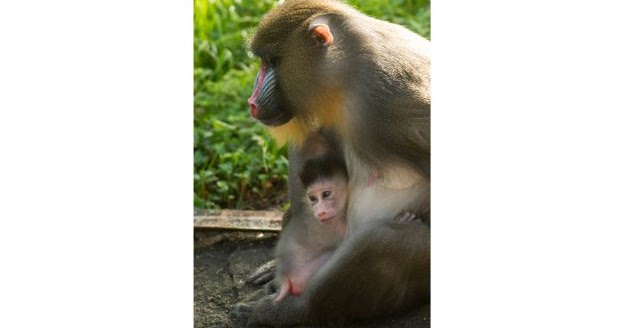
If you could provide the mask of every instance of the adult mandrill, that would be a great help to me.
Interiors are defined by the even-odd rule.
[[[327,322],[335,323],[376,318],[412,309],[429,301],[430,261],[429,205],[430,155],[430,72],[429,41],[400,26],[371,18],[340,2],[325,0],[308,1],[292,0],[278,6],[263,18],[250,44],[253,52],[263,60],[249,104],[252,116],[267,126],[278,140],[290,142],[289,195],[291,206],[281,239],[299,233],[323,238],[323,230],[302,231],[298,222],[314,220],[303,201],[305,190],[293,172],[299,172],[306,154],[304,145],[309,134],[322,130],[339,145],[346,162],[349,179],[348,189],[347,230],[345,238],[324,265],[316,273],[299,296],[289,295],[276,304],[272,296],[250,303],[237,305],[232,314],[247,326],[270,325],[290,325]],[[394,218],[405,212],[414,213],[420,220],[398,223]],[[278,256],[278,276],[281,263]]]

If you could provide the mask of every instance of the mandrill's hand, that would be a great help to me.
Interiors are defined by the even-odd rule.
[[[274,259],[262,265],[255,270],[245,281],[246,284],[254,285],[258,286],[259,285],[263,285],[269,282],[275,277],[276,263],[275,259]]]

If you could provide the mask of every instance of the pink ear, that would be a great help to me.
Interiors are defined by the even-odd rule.
[[[316,24],[318,25],[313,25],[310,27],[310,31],[313,35],[313,36],[318,42],[324,46],[329,46],[333,44],[333,35],[331,34],[329,26],[328,26],[324,24]]]

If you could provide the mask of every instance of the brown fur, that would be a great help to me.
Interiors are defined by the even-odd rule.
[[[297,175],[310,151],[305,145],[310,133],[320,131],[339,146],[346,162],[349,179],[349,202],[347,214],[347,236],[324,266],[313,276],[307,289],[299,296],[286,298],[277,305],[267,299],[246,307],[249,313],[235,312],[248,325],[292,325],[310,322],[339,322],[374,318],[399,312],[429,302],[429,225],[430,99],[429,90],[430,76],[429,41],[400,26],[369,17],[340,2],[327,0],[291,0],[275,8],[264,17],[250,43],[253,52],[267,62],[273,63],[283,101],[278,107],[259,109],[274,112],[289,111],[295,118],[280,126],[270,128],[278,138],[291,141],[289,152],[289,177],[290,221],[284,228],[280,241],[305,238],[312,242],[334,245],[335,241],[327,239],[325,231],[307,223],[313,221],[303,202],[304,190]],[[310,35],[309,27],[316,19],[324,19],[332,34],[333,43],[324,47]],[[415,213],[426,222],[397,223],[392,219],[402,212]]]

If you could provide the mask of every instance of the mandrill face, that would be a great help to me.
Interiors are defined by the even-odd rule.
[[[275,67],[266,60],[262,60],[260,71],[258,73],[255,80],[253,92],[248,101],[251,116],[262,123],[268,126],[279,126],[285,124],[293,118],[292,112],[286,104],[277,80]]]
[[[328,26],[328,21],[324,16],[325,10],[330,10],[322,6],[301,8],[299,2],[288,1],[278,7],[264,17],[250,42],[250,50],[261,59],[261,66],[255,81],[253,91],[248,100],[251,116],[265,125],[275,128],[283,126],[290,122],[297,126],[295,130],[306,130],[333,122],[337,119],[327,114],[342,106],[337,99],[342,97],[341,88],[335,83],[337,72],[331,68],[328,59],[334,48],[334,38]]]

